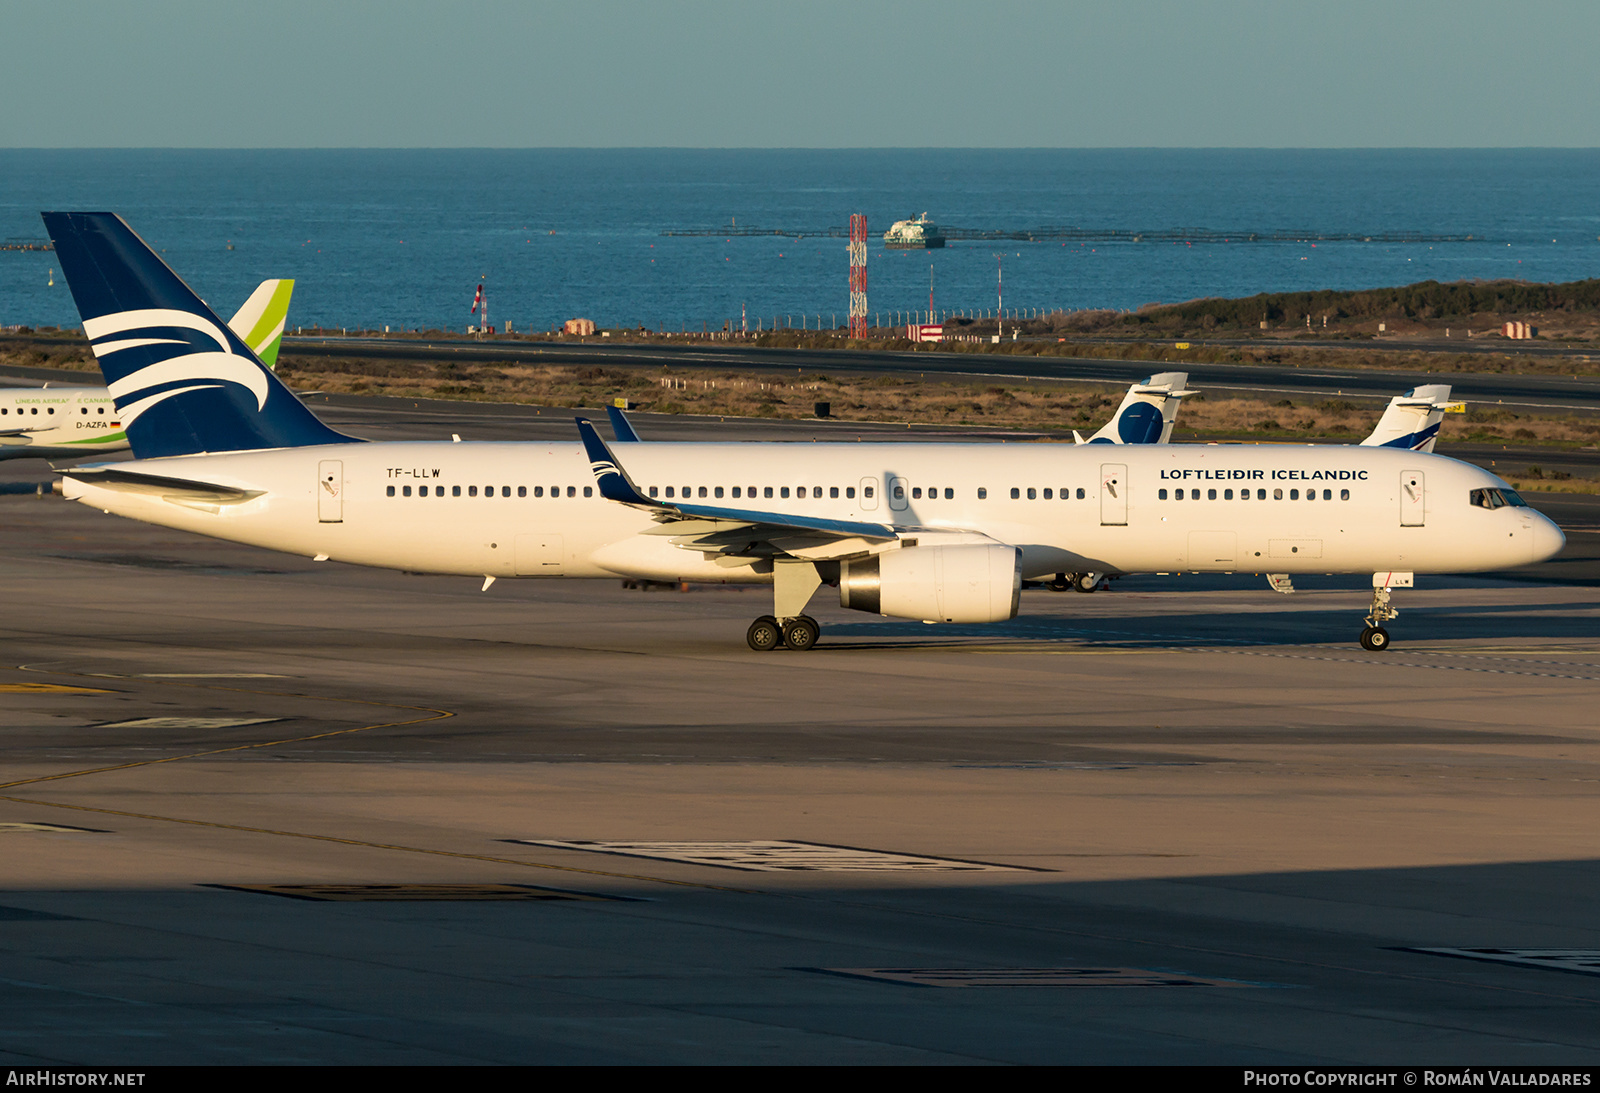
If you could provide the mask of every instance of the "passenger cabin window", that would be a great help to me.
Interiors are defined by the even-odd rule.
[[[780,497],[786,499],[790,496],[790,491],[789,487],[780,487]]]
[[[408,497],[412,495],[412,488],[409,486],[402,486],[402,496]]]
[[[478,486],[468,486],[468,497],[476,497],[478,492]]]
[[[979,487],[977,490],[977,499],[982,500],[987,498],[987,490],[983,487]]]
[[[764,497],[769,499],[774,496],[774,490],[772,486],[764,487],[763,494]]]
[[[520,498],[525,498],[528,493],[527,487],[523,486],[517,486],[517,496]]]
[[[392,497],[396,495],[396,489],[393,485],[387,486],[386,495]]]
[[[835,499],[839,498],[840,494],[838,487],[830,487],[829,495],[830,499]]]
[[[846,499],[854,499],[855,495],[855,487],[846,487],[845,492]]]
[[[589,486],[585,486],[583,489],[583,496],[587,498],[593,496],[593,487]]]
[[[1350,491],[1347,489],[1342,489],[1340,499],[1347,502],[1350,498]]]
[[[566,489],[566,496],[571,498],[576,496],[576,487],[572,486],[568,486]]]
[[[875,497],[875,486],[863,486],[863,499],[869,499]]]
[[[922,495],[922,490],[919,486],[912,489],[912,499],[921,499]]]
[[[1010,490],[1010,497],[1013,499],[1020,499],[1020,490],[1016,487],[1012,487]]]

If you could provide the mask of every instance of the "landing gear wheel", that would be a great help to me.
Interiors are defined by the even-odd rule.
[[[1072,583],[1067,574],[1063,573],[1059,573],[1046,585],[1050,591],[1060,593],[1070,591],[1073,587]]]
[[[1362,647],[1370,651],[1383,651],[1389,648],[1391,640],[1387,631],[1381,627],[1374,627],[1368,626],[1361,632],[1360,643]]]
[[[1098,590],[1100,582],[1100,575],[1095,573],[1082,573],[1072,575],[1072,587],[1079,593],[1092,593]]]
[[[752,649],[759,652],[771,651],[784,640],[783,632],[775,618],[771,616],[763,616],[754,621],[747,632],[747,642]]]
[[[814,620],[806,616],[799,616],[786,622],[783,627],[783,640],[788,647],[797,651],[805,651],[814,646],[819,636],[820,628]]]

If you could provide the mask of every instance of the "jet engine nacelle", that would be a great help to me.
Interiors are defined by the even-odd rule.
[[[1021,586],[1021,550],[998,543],[906,547],[840,563],[840,606],[895,617],[932,621],[974,623],[1006,621],[1017,615]]]

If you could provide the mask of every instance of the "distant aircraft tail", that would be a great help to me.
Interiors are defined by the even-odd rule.
[[[275,279],[262,282],[227,324],[237,334],[268,369],[274,370],[290,304],[294,283],[293,279]]]
[[[1461,405],[1448,402],[1452,388],[1448,385],[1423,385],[1392,399],[1371,435],[1360,442],[1360,446],[1387,446],[1429,453],[1433,452],[1444,413],[1461,409]]]
[[[1181,399],[1195,392],[1186,387],[1187,372],[1170,372],[1153,375],[1143,382],[1131,386],[1111,421],[1086,440],[1074,432],[1077,443],[1158,444],[1169,442]]]
[[[138,458],[343,443],[355,440],[324,425],[272,373],[239,335],[229,328],[118,215],[104,212],[45,212],[43,218],[131,446]]]

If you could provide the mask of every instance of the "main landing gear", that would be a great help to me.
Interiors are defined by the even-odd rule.
[[[804,614],[803,609],[821,582],[821,576],[813,563],[780,561],[774,564],[774,614],[762,616],[753,622],[747,632],[747,642],[752,649],[759,652],[771,651],[781,646],[796,651],[809,650],[815,645],[820,634],[820,625],[812,618]]]
[[[1098,573],[1057,573],[1047,585],[1050,591],[1057,592],[1075,591],[1081,593],[1093,593],[1101,587],[1105,575]]]
[[[820,634],[820,625],[809,616],[802,615],[781,622],[772,616],[763,616],[754,621],[747,632],[747,642],[752,649],[759,652],[772,651],[780,646],[797,651],[806,651],[814,646]]]

